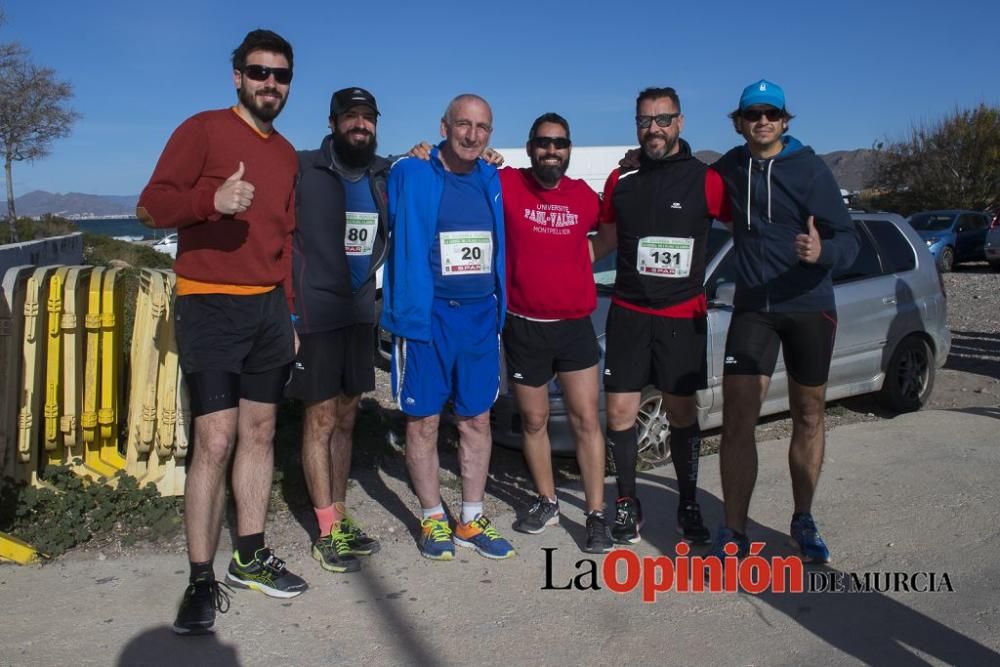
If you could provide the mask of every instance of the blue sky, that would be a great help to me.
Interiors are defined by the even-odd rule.
[[[442,108],[455,93],[477,92],[494,106],[495,146],[522,145],[532,120],[546,110],[568,117],[578,146],[634,143],[634,95],[648,85],[672,85],[679,91],[686,120],[684,136],[695,149],[727,150],[739,140],[725,116],[736,105],[741,87],[764,76],[786,89],[794,135],[820,152],[870,147],[875,140],[900,137],[913,123],[936,119],[958,107],[1000,102],[1000,50],[996,41],[1000,4],[994,0],[894,0],[823,2],[572,2],[343,2],[338,0],[285,2],[174,0],[168,2],[21,0],[0,3],[7,15],[0,41],[18,41],[30,48],[35,63],[53,68],[76,88],[72,106],[83,115],[69,138],[56,142],[50,157],[14,166],[15,196],[34,190],[134,195],[142,189],[169,134],[184,118],[204,109],[230,106],[235,100],[228,57],[248,30],[263,26],[283,34],[295,47],[295,75],[288,104],[275,125],[298,148],[314,148],[325,134],[330,93],[341,87],[360,84],[375,93],[383,114],[379,127],[380,153],[401,152],[420,139],[435,140]]]

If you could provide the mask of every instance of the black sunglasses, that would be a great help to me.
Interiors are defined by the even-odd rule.
[[[766,117],[769,122],[775,122],[784,118],[785,114],[784,109],[769,108],[764,110],[756,109],[748,109],[740,112],[740,117],[749,122],[756,122],[760,120],[762,116]]]
[[[553,146],[559,150],[570,148],[571,143],[570,139],[563,137],[556,137],[536,136],[531,139],[531,143],[534,148],[544,149]]]
[[[249,64],[244,66],[242,73],[250,79],[259,82],[265,82],[272,74],[277,84],[287,85],[292,81],[293,74],[291,68],[276,67],[272,67],[256,64]]]
[[[647,115],[637,115],[635,118],[636,124],[639,128],[644,129],[649,128],[654,121],[658,126],[663,128],[670,127],[674,119],[680,116],[680,113],[665,113],[653,116]]]

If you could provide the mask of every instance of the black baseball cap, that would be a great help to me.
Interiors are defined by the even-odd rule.
[[[380,115],[374,96],[368,91],[359,87],[352,87],[339,90],[334,93],[331,99],[330,112],[331,117],[342,114],[350,108],[357,105],[364,105],[370,107],[378,115]]]

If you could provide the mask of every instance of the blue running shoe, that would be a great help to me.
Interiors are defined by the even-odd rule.
[[[482,556],[493,559],[506,559],[516,555],[514,548],[506,539],[500,536],[495,528],[487,518],[480,515],[475,520],[465,524],[457,524],[455,534],[455,543],[464,547],[473,548]]]
[[[720,527],[717,533],[710,555],[718,558],[723,559],[729,556],[724,549],[727,544],[734,543],[737,547],[736,558],[743,558],[749,555],[750,542],[747,536],[738,533],[726,527]]]
[[[793,514],[790,529],[791,543],[800,550],[801,557],[804,562],[820,564],[829,563],[831,559],[829,551],[817,528],[813,517],[808,513]]]
[[[427,558],[435,560],[450,560],[454,558],[455,550],[452,538],[452,532],[444,515],[438,515],[421,520],[422,535],[418,546],[422,555]]]

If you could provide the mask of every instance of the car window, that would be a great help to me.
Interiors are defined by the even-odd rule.
[[[949,230],[954,220],[954,215],[950,214],[939,214],[920,213],[912,215],[909,221],[912,227],[918,231],[942,231]]]
[[[832,277],[834,283],[841,283],[879,276],[883,274],[883,267],[880,261],[878,253],[864,226],[858,225],[859,251],[852,265],[846,269],[835,271]]]
[[[899,273],[913,270],[916,266],[916,258],[911,244],[899,229],[891,221],[870,219],[862,221],[863,227],[867,228],[876,241],[885,273]]]
[[[964,229],[963,231],[974,231],[983,229],[986,225],[986,221],[984,216],[977,214],[963,214],[960,224]]]

